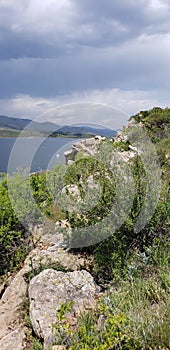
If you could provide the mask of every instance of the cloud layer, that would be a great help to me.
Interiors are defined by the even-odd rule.
[[[1,78],[0,91],[0,114],[4,113],[21,116],[36,115],[44,108],[58,103],[84,100],[96,98],[96,102],[107,103],[116,104],[114,91],[117,91],[117,104],[119,108],[122,100],[122,108],[127,107],[127,113],[133,113],[140,109],[140,105],[144,108],[152,107],[152,104],[168,105],[168,97],[166,91],[170,90],[170,24],[169,17],[170,5],[169,0],[122,0],[116,1],[108,0],[0,0],[0,74]],[[25,113],[21,102],[25,100]],[[9,112],[5,106],[9,105]],[[27,108],[29,104],[29,112]]]

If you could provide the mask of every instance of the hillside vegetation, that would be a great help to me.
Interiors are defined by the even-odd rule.
[[[161,350],[170,349],[170,231],[169,226],[170,220],[170,195],[169,191],[170,175],[170,108],[162,109],[157,107],[149,111],[142,111],[131,118],[145,127],[146,131],[156,148],[161,167],[162,183],[160,198],[154,214],[146,226],[139,232],[134,232],[134,226],[143,205],[146,192],[146,173],[141,158],[137,156],[130,160],[130,167],[134,180],[136,192],[131,210],[121,226],[115,232],[111,221],[99,231],[93,231],[99,236],[104,234],[106,238],[98,243],[91,244],[87,247],[80,247],[79,243],[83,238],[79,236],[85,234],[85,241],[93,242],[89,229],[92,224],[96,228],[98,223],[106,218],[114,203],[114,198],[116,191],[115,179],[109,168],[103,166],[103,160],[107,158],[108,152],[116,151],[125,154],[131,149],[126,137],[126,129],[121,133],[125,136],[118,142],[102,141],[97,157],[78,155],[74,163],[63,167],[59,166],[47,173],[33,175],[25,178],[20,174],[7,180],[5,174],[0,185],[0,218],[1,222],[0,235],[0,246],[1,250],[0,265],[1,276],[20,267],[32,245],[32,240],[28,231],[29,225],[44,222],[44,216],[53,223],[61,219],[66,219],[72,228],[73,235],[71,240],[77,248],[71,248],[74,253],[80,252],[90,257],[93,262],[90,267],[90,271],[103,291],[103,299],[99,300],[95,312],[80,316],[77,328],[73,331],[65,321],[64,312],[68,312],[71,305],[66,305],[63,312],[62,308],[57,311],[55,344],[63,344],[67,349],[72,350],[84,349],[88,350],[121,349],[146,349]],[[89,197],[93,201],[97,200],[93,192],[89,192],[88,203],[86,199],[85,186],[92,175],[95,183],[99,182],[101,190],[95,206],[89,207]],[[69,205],[73,203],[74,195],[70,203],[67,198],[69,185],[75,185],[84,204],[79,203],[79,214],[73,209],[69,211]],[[18,207],[16,208],[17,218],[11,205],[8,190],[8,184],[12,185]],[[22,200],[27,192],[30,184],[35,202]],[[120,192],[122,207],[122,215],[124,215],[124,191]],[[66,188],[65,192],[59,198],[56,194],[60,188]],[[41,344],[35,342],[34,349],[41,349]],[[65,240],[70,242],[70,237],[64,230]],[[127,187],[127,198],[129,192]],[[48,187],[46,181],[48,177]]]

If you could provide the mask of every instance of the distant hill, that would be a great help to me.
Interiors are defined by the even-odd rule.
[[[0,115],[0,128],[5,128],[9,129],[20,130],[20,131],[24,129],[30,130],[41,131],[51,131],[56,130],[59,126],[49,122],[40,123],[33,121],[29,119],[25,119],[10,117],[2,115]]]
[[[13,131],[21,131],[25,129],[25,130],[47,133],[51,132],[51,136],[59,136],[57,135],[66,136],[80,137],[83,136],[93,136],[97,134],[103,136],[109,137],[113,137],[116,133],[116,131],[114,130],[109,129],[105,128],[101,129],[97,128],[93,128],[88,126],[82,125],[84,126],[60,126],[56,124],[50,122],[46,122],[40,123],[33,121],[30,119],[25,119],[10,117],[2,115],[0,115],[0,129],[6,130],[6,132]]]
[[[113,137],[116,133],[116,131],[114,130],[105,128],[105,129],[94,128],[86,126],[64,126],[60,128],[55,132],[58,134],[64,135],[68,135],[70,134],[79,136],[84,135],[90,135],[94,136],[95,135],[99,135],[107,137]]]

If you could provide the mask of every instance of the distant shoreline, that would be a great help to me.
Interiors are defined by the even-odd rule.
[[[15,134],[10,132],[4,135],[3,133],[2,136],[0,131],[0,138],[15,138],[22,137],[29,138],[36,137],[49,138],[47,137],[56,138],[76,138],[74,139],[81,138],[88,138],[96,136],[93,134],[78,134],[80,135],[72,134],[58,134],[56,135],[39,133],[41,134],[25,134],[21,132]]]

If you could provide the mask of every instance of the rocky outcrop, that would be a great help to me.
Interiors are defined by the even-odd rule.
[[[112,165],[116,165],[116,164],[120,163],[121,167],[123,163],[128,163],[130,159],[132,159],[136,157],[136,154],[134,150],[129,150],[127,151],[119,151],[113,152],[112,157],[110,164]]]
[[[52,325],[56,323],[56,310],[60,307],[61,303],[67,303],[70,301],[74,302],[72,309],[67,316],[69,322],[73,327],[76,323],[76,319],[83,311],[92,310],[95,306],[95,297],[99,292],[100,290],[95,283],[92,276],[86,270],[65,273],[51,269],[47,269],[42,272],[31,280],[29,287],[30,313],[30,317],[34,331],[38,337],[44,339],[44,348],[47,349],[51,345],[53,340]]]
[[[74,161],[77,153],[82,152],[83,154],[93,156],[95,153],[97,149],[97,147],[103,139],[104,141],[105,139],[105,137],[101,137],[100,135],[96,135],[95,137],[83,140],[79,141],[81,142],[76,142],[76,143],[72,145],[71,149],[65,152],[64,153],[66,161],[66,164],[68,164]]]
[[[35,241],[38,236],[37,247],[30,252],[25,261],[21,270],[15,275],[9,277],[7,283],[2,284],[1,289],[0,312],[0,350],[28,350],[26,333],[28,333],[28,329],[25,323],[24,313],[25,301],[27,300],[28,282],[29,281],[28,276],[34,274],[34,275],[38,274],[41,269],[46,269],[52,266],[58,270],[73,271],[71,277],[72,283],[81,288],[80,294],[83,295],[83,285],[85,293],[89,285],[89,293],[93,294],[94,281],[89,273],[87,277],[86,271],[77,271],[86,267],[86,259],[79,254],[75,255],[64,248],[64,244],[62,235],[56,232],[43,234],[43,227],[36,227],[33,231],[35,234]],[[60,271],[51,270],[54,271],[54,278],[58,272],[61,282],[66,283],[67,278],[63,276],[70,276]],[[85,297],[80,304],[80,307],[90,307],[90,303],[92,303],[92,297],[86,305]],[[44,293],[44,284],[40,283],[36,295]],[[59,289],[63,298],[57,300],[64,300],[64,296],[69,293],[65,288],[63,284],[63,290]],[[40,308],[43,308],[44,301],[41,297],[41,304]],[[31,290],[34,291],[34,287],[36,284],[31,283]],[[42,274],[43,275],[49,274],[45,272],[50,270],[44,270]],[[53,285],[52,278],[50,279],[52,285]],[[54,284],[58,291],[59,291],[58,287]],[[56,294],[56,290],[54,290],[55,296]],[[35,281],[36,277],[32,280]]]
[[[0,340],[1,350],[24,350],[22,349],[26,350],[27,349],[26,344],[26,328],[22,327],[17,327],[16,329],[12,330],[11,331],[9,327],[7,334]]]
[[[78,270],[84,266],[84,260],[81,256],[80,254],[74,255],[70,253],[66,250],[62,248],[54,246],[52,246],[47,249],[43,249],[35,248],[28,256],[25,261],[24,266],[30,269],[33,268],[35,271],[42,267],[42,268],[48,266],[55,266],[62,269],[69,271]]]
[[[113,139],[114,142],[116,143],[123,142],[127,142],[128,138],[127,135],[124,134],[120,131],[118,131],[116,135]]]
[[[27,285],[25,281],[21,270],[12,280],[7,288],[4,293],[0,301],[0,350],[21,350],[25,349],[26,343],[26,337],[25,333],[26,329],[22,315],[23,311],[23,304],[26,296],[27,290]]]
[[[94,156],[96,152],[97,152],[102,141],[103,141],[107,138],[99,136],[95,136],[95,137],[79,141],[72,145],[71,149],[70,149],[64,153],[66,161],[66,164],[69,164],[75,161],[75,158],[78,153],[84,156],[86,155],[93,156]],[[136,147],[129,145],[128,147],[129,149],[125,151],[124,149],[119,149],[119,145],[117,149],[113,150],[113,163],[114,161],[115,154],[121,159],[127,163],[130,159],[135,157],[139,151]],[[110,138],[110,142],[113,142],[114,144],[120,144],[118,143],[126,144],[128,140],[128,136],[127,129],[137,126],[136,120],[132,119],[127,127],[124,127],[123,132],[122,131],[118,131],[115,136],[111,139]],[[71,186],[68,191],[71,193]],[[76,191],[75,187],[74,189],[74,193]],[[76,196],[79,196],[78,192]],[[140,123],[138,125],[141,126]]]

